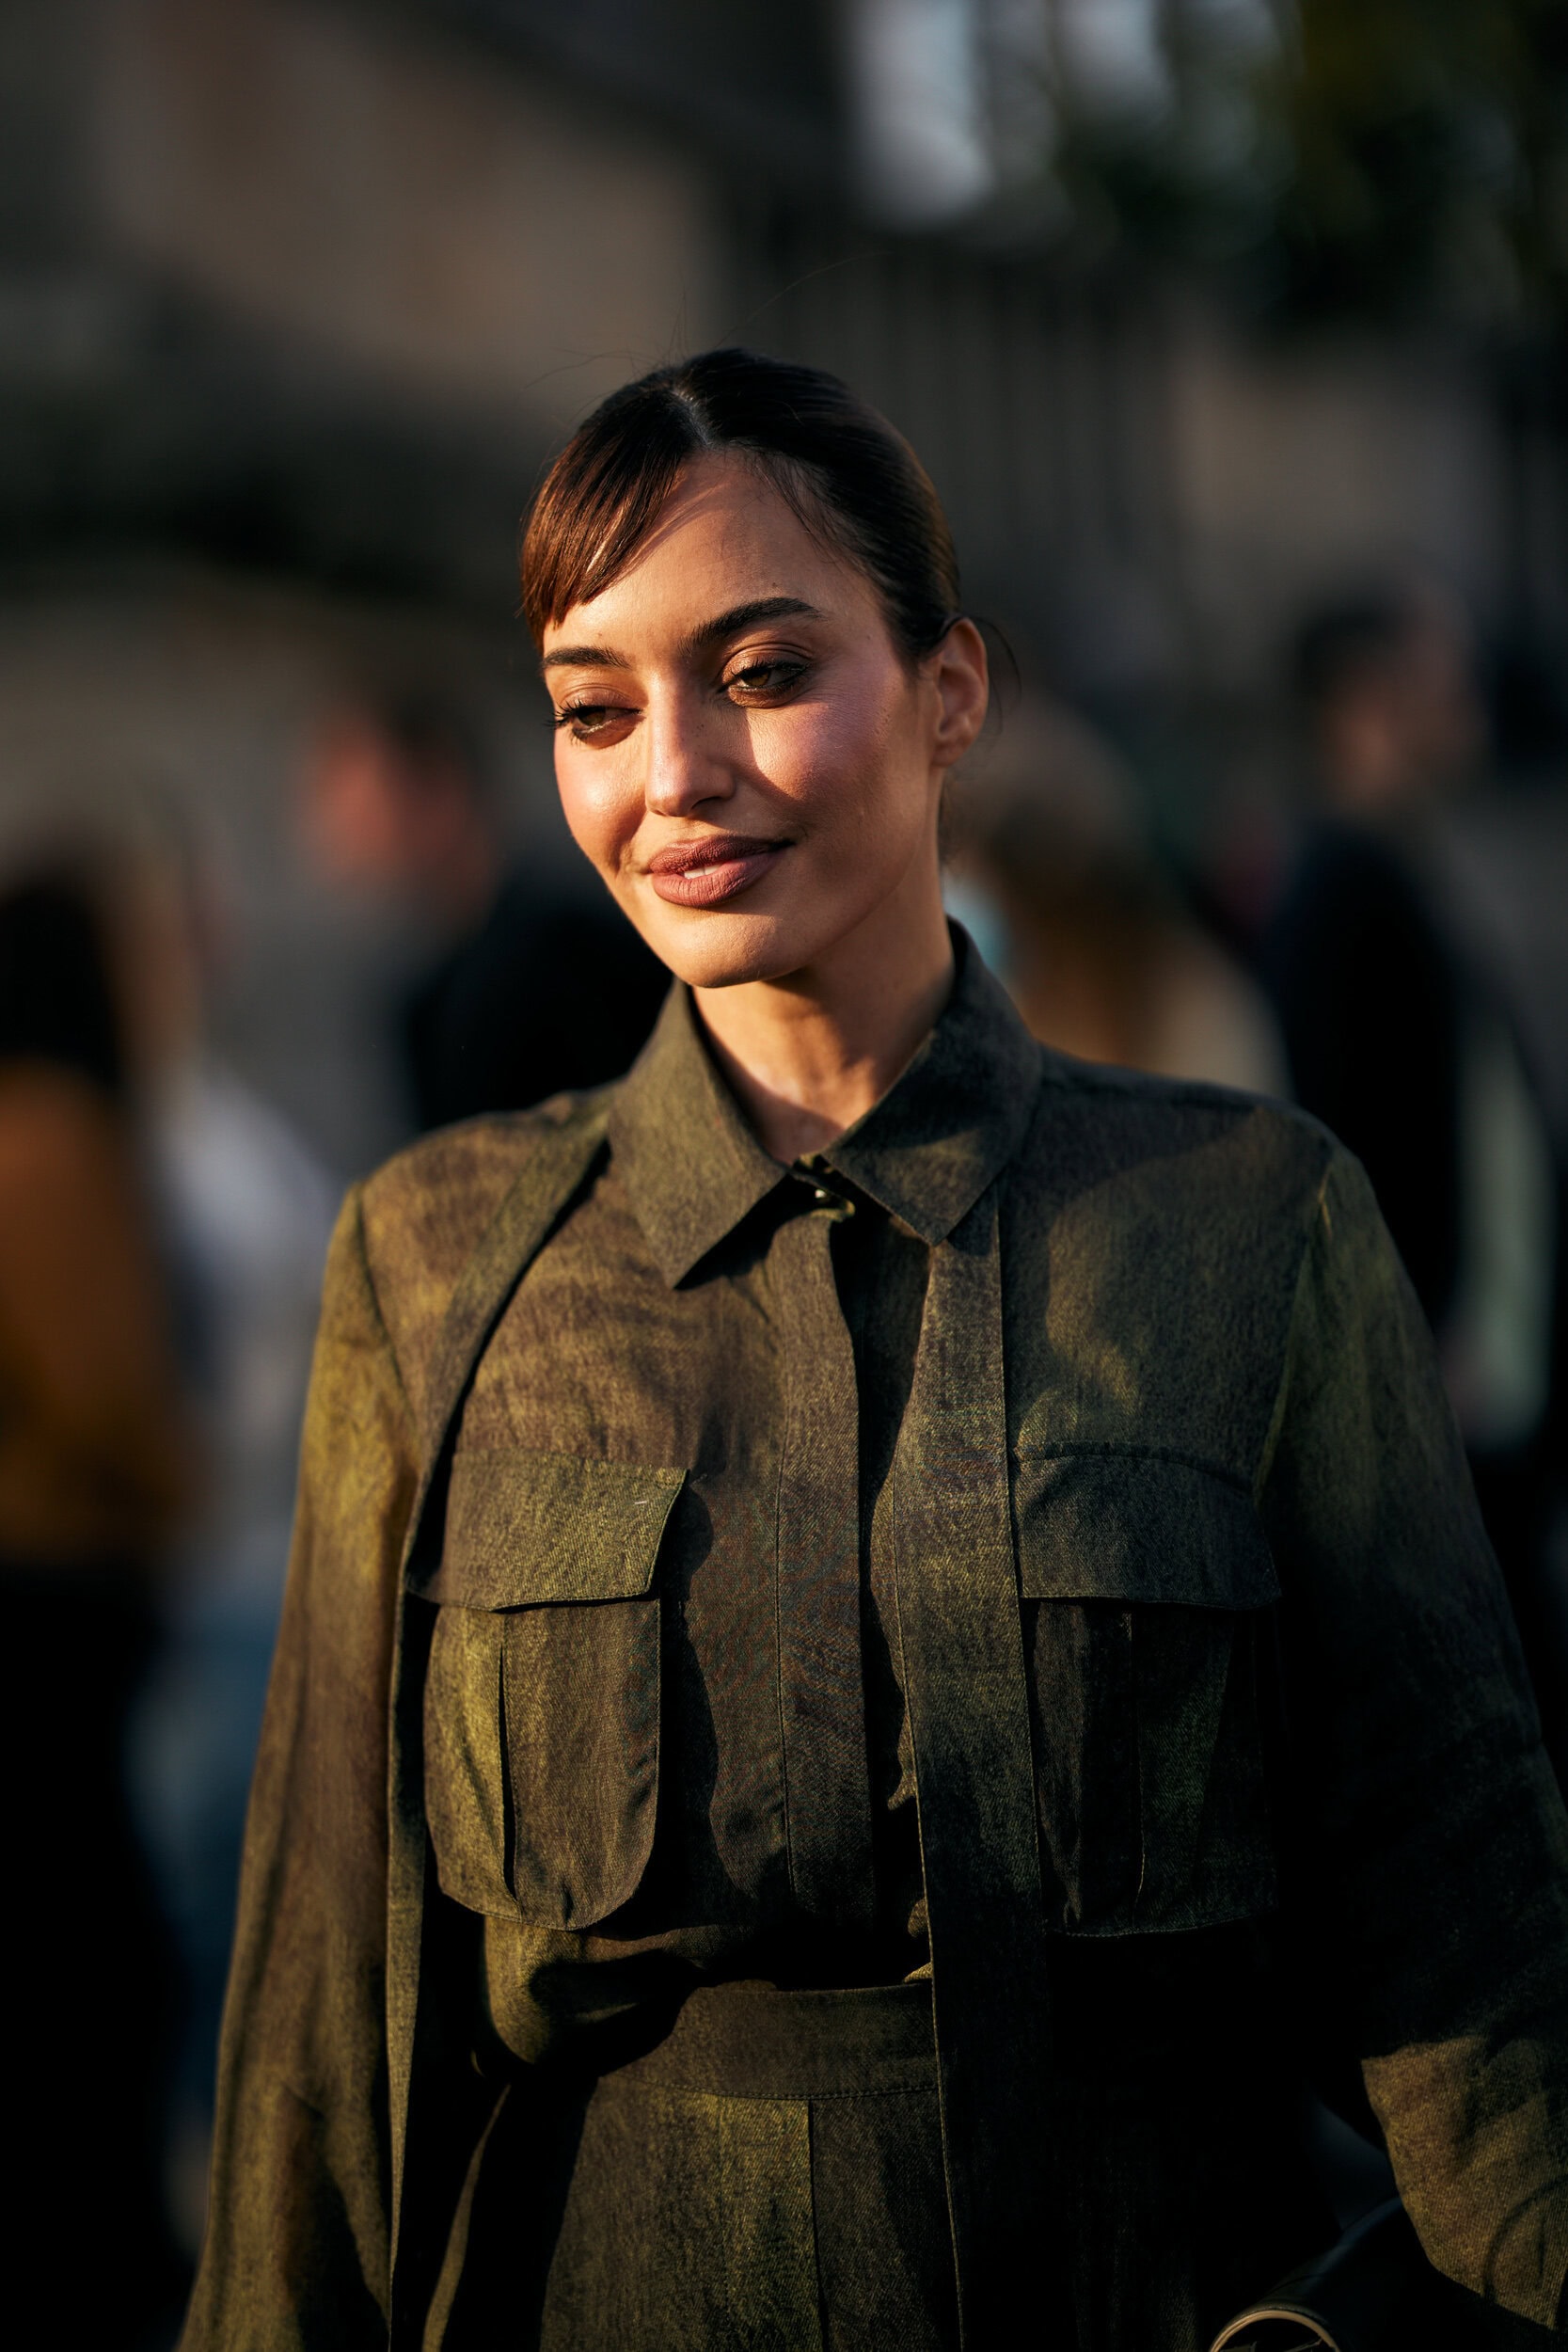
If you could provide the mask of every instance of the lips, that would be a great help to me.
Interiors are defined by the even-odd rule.
[[[792,845],[786,840],[724,835],[712,835],[665,846],[647,860],[644,869],[657,895],[669,903],[697,908],[717,906],[752,885],[773,867]]]

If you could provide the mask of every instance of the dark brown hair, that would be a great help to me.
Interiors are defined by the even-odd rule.
[[[904,438],[840,380],[826,372],[724,347],[656,371],[612,394],[581,425],[552,466],[529,516],[521,554],[522,611],[536,643],[569,609],[608,588],[633,562],[689,463],[703,453],[733,450],[779,490],[806,527],[850,560],[879,592],[895,645],[912,660],[938,644],[958,612],[958,577],[951,536],[936,491]]]

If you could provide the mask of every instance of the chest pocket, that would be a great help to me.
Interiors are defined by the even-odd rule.
[[[1016,1528],[1042,1847],[1052,1915],[1060,1927],[1081,1932],[1119,1933],[1208,1926],[1269,1911],[1277,1898],[1265,1781],[1259,1705],[1273,1651],[1269,1612],[1280,1595],[1274,1562],[1249,1495],[1218,1473],[1166,1458],[1109,1452],[1021,1454],[1015,1485]]]
[[[452,1464],[442,1557],[419,1587],[437,1606],[423,1701],[426,1808],[442,1888],[469,1909],[513,1915],[540,1928],[584,1930],[610,1916],[637,1891],[651,1852],[657,1795],[660,1654],[657,1596],[652,1588],[662,1534],[686,1472],[541,1452],[459,1452]]]

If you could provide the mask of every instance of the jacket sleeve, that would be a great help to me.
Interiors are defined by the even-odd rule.
[[[211,2204],[206,2244],[182,2342],[183,2352],[285,2352],[286,2347],[384,2346],[388,2334],[389,2175],[386,2016],[388,1685],[400,1556],[418,1477],[413,1423],[369,1275],[358,1196],[351,1193],[333,1237],[305,1426],[294,1542],[247,1823],[239,1915],[221,2046]]]
[[[1433,2265],[1484,2297],[1549,2327],[1558,2315],[1568,2262],[1568,1823],[1547,1762],[1499,1575],[1483,1533],[1427,1330],[1358,1164],[1340,1152],[1325,1176],[1298,1284],[1288,1359],[1259,1502],[1280,1570],[1289,1824],[1283,1838],[1286,1910],[1338,2040],[1356,2057],[1407,2208]]]

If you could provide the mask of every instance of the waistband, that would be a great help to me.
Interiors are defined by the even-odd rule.
[[[605,2078],[606,2083],[743,2098],[799,2099],[901,2090],[936,2092],[933,2010],[928,1980],[863,1988],[798,1991],[742,1981],[700,1987],[688,1995],[662,2042]]]

